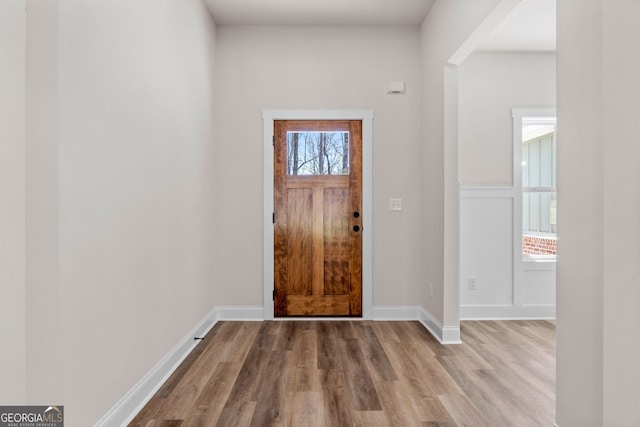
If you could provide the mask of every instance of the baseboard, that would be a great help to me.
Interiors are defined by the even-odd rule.
[[[460,330],[459,326],[455,327],[451,326],[444,326],[436,319],[424,308],[420,308],[419,319],[423,325],[442,345],[461,344],[460,335]]]
[[[178,367],[200,341],[194,341],[194,337],[203,337],[217,322],[217,309],[213,309],[193,328],[169,352],[100,420],[94,425],[98,427],[124,426],[130,422]]]
[[[380,307],[373,307],[372,312],[372,319],[381,321],[390,320],[419,320],[420,307],[416,306],[382,306]],[[262,307],[216,307],[215,311],[217,320],[242,321],[260,321],[264,320],[264,311]],[[312,318],[304,317],[299,319],[304,320],[326,320],[326,318]],[[331,318],[331,320],[353,320],[353,318]],[[288,320],[299,320],[296,318],[285,318]]]
[[[419,320],[420,307],[416,306],[383,306],[379,307],[373,307],[372,312],[372,319],[375,321],[383,321],[406,320]]]
[[[460,311],[461,320],[548,320],[555,319],[555,313],[556,309],[555,305],[538,305],[516,306],[508,305],[510,306],[461,306]]]

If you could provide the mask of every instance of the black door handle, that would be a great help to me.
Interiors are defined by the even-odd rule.
[[[353,214],[354,219],[355,218],[359,218],[360,217],[360,213],[357,211],[356,210]]]
[[[355,225],[353,228],[354,232],[359,232],[361,229],[359,225]]]

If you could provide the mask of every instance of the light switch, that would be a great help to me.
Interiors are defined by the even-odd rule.
[[[402,209],[402,199],[390,199],[390,210],[393,211],[401,211]]]

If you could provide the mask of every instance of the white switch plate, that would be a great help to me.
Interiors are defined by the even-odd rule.
[[[402,209],[402,199],[390,199],[390,210],[393,211],[401,211]]]
[[[389,81],[388,84],[387,93],[390,94],[400,94],[405,93],[405,82],[403,81]]]

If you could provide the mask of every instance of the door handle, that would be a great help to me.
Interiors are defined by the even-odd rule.
[[[354,219],[355,218],[359,218],[360,217],[360,213],[357,211],[356,210],[353,214]]]
[[[362,228],[358,225],[354,225],[356,226],[353,226],[353,231],[355,232],[359,232],[361,229]]]

